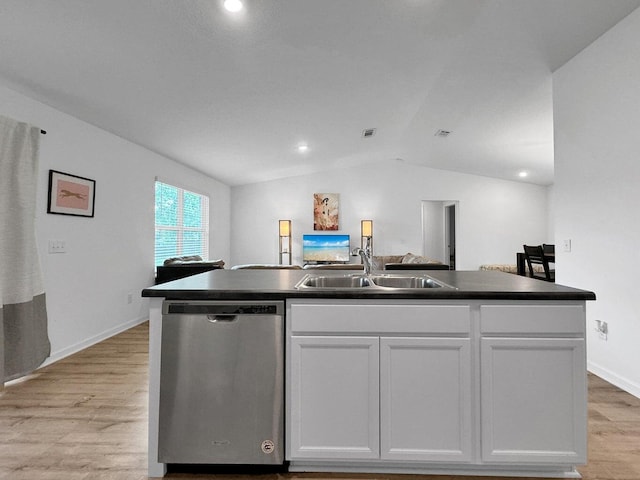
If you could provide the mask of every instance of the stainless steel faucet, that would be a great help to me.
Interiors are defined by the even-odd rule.
[[[371,257],[371,250],[369,246],[368,242],[364,249],[362,248],[356,248],[352,251],[352,255],[357,256],[355,255],[360,255],[362,259],[364,266],[364,270],[366,275],[370,275],[371,273],[372,262]]]

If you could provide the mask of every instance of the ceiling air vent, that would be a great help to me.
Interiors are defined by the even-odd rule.
[[[376,130],[376,128],[369,128],[371,129],[367,129],[363,130],[362,135],[363,139],[364,138],[372,137],[375,134]]]
[[[436,131],[434,135],[438,137],[446,137],[450,135],[451,133],[451,131],[449,131],[440,129]]]

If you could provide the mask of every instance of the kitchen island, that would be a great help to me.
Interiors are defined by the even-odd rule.
[[[561,477],[580,478],[575,466],[586,462],[586,413],[585,304],[596,296],[591,292],[499,272],[430,271],[401,274],[406,276],[427,275],[443,286],[439,288],[295,288],[308,272],[292,270],[217,270],[144,289],[143,294],[150,299],[149,476],[164,476],[165,464],[157,462],[162,321],[162,307],[164,299],[188,303],[208,301],[281,301],[285,303],[285,355],[286,456],[291,471],[379,472]],[[344,272],[322,272],[323,276],[345,276]]]

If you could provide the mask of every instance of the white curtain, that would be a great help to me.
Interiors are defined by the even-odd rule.
[[[48,337],[45,296],[35,236],[35,221],[40,128],[0,116],[0,350],[0,387],[7,381],[27,374],[39,366],[50,355],[50,345]]]

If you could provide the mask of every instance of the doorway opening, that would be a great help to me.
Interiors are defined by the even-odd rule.
[[[430,200],[424,200],[422,203],[422,227],[423,255],[449,265],[451,270],[455,270],[458,259],[456,240],[456,234],[459,218],[459,201],[455,200],[440,200],[436,201]]]

